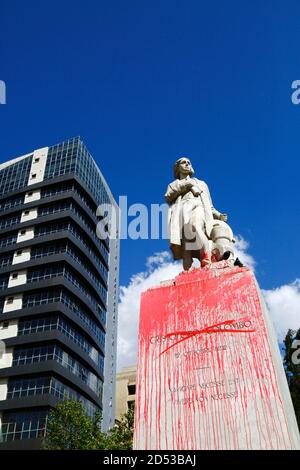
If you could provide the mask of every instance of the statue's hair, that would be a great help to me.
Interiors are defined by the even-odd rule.
[[[180,174],[179,173],[179,165],[182,159],[188,159],[190,161],[188,157],[182,156],[175,162],[174,167],[174,175],[175,179],[179,179]],[[189,176],[192,176],[194,173],[194,171],[192,167],[191,169],[191,173],[190,171]]]

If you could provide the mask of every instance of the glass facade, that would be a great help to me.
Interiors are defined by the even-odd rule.
[[[113,416],[112,402],[114,393],[113,361],[115,352],[112,326],[116,320],[116,297],[118,267],[112,241],[97,238],[96,227],[98,222],[97,207],[101,204],[115,203],[99,169],[80,138],[74,138],[51,147],[46,147],[0,166],[0,324],[5,340],[10,341],[11,362],[0,382],[0,451],[2,444],[42,438],[45,434],[49,412],[56,400],[74,399],[81,401],[88,415],[93,417],[97,411],[109,412]],[[17,409],[13,409],[15,400],[19,400]],[[108,362],[112,373],[105,368]]]
[[[88,218],[83,215],[81,210],[76,203],[69,201],[64,201],[62,202],[56,203],[46,206],[39,208],[38,213],[39,217],[50,215],[57,213],[61,213],[66,211],[70,211],[76,215],[80,220],[84,226],[84,228],[90,236],[95,244],[99,249],[107,264],[109,253],[104,243],[97,238],[95,230],[95,224],[91,223]]]
[[[0,442],[6,442],[14,440],[32,439],[43,438],[45,434],[48,414],[47,410],[38,410],[22,411],[3,412],[2,423],[0,435]]]
[[[22,195],[16,195],[18,196],[13,196],[2,201],[0,201],[0,213],[15,207],[17,207],[23,203],[24,201],[24,196]]]
[[[28,271],[27,276],[27,283],[32,283],[56,278],[57,277],[63,277],[72,283],[75,288],[79,291],[86,297],[88,301],[92,303],[96,309],[100,314],[101,306],[98,300],[95,296],[91,289],[85,287],[74,271],[63,264],[54,264],[47,267],[41,267],[37,269],[32,269]],[[1,277],[0,279],[0,287],[1,285]]]
[[[83,191],[79,188],[77,184],[71,181],[72,182],[67,182],[55,185],[51,185],[50,187],[42,188],[41,193],[41,198],[43,199],[56,196],[63,193],[65,194],[68,193],[76,194],[84,204],[90,213],[93,214],[95,213],[96,205],[90,201]]]
[[[97,204],[97,206],[104,203],[109,203],[110,199],[105,188],[98,168],[82,141],[81,141],[79,137],[64,142],[51,147],[49,149],[45,174],[45,180],[72,173],[79,177],[80,179],[90,191]]]
[[[20,222],[21,214],[19,213],[16,214],[12,216],[4,217],[0,220],[0,230],[3,230],[13,226],[19,223]]]
[[[6,289],[8,285],[9,276],[7,275],[3,276],[1,276],[0,279],[0,290]]]
[[[4,248],[11,245],[15,244],[17,240],[17,233],[12,233],[14,234],[3,235],[5,236],[0,236],[0,248]]]
[[[13,366],[19,366],[38,363],[52,360],[57,362],[79,378],[93,390],[93,392],[100,396],[102,388],[102,382],[99,378],[80,362],[75,359],[74,357],[57,345],[49,345],[27,348],[16,348],[14,352],[13,362]]]
[[[34,378],[26,378],[10,379],[8,384],[7,399],[11,400],[26,396],[33,396],[41,394],[49,393],[50,384],[51,378],[49,377],[36,377]]]
[[[101,353],[93,346],[90,343],[86,338],[73,327],[70,324],[67,320],[57,316],[53,316],[49,317],[44,317],[36,319],[24,320],[20,320],[18,327],[18,336],[45,332],[47,331],[56,330],[61,332],[69,338],[77,345],[83,349],[87,354],[98,366],[100,371],[103,373],[104,359],[103,353]]]
[[[7,194],[14,191],[19,190],[27,186],[28,179],[30,171],[32,160],[32,155],[31,155],[5,168],[0,171],[0,196]]]
[[[12,264],[13,257],[13,253],[9,253],[9,254],[1,256],[0,259],[0,268],[4,267],[9,266]]]
[[[88,415],[93,418],[95,413],[100,409],[82,395],[55,378],[50,376],[44,376],[42,377],[31,377],[29,378],[23,377],[15,379],[10,379],[8,385],[7,400],[13,400],[25,397],[30,397],[40,395],[54,395],[62,400],[71,399],[81,401]]]
[[[99,345],[103,348],[105,343],[105,334],[104,332],[91,317],[87,312],[89,310],[83,306],[85,305],[80,304],[74,296],[65,289],[49,289],[31,294],[25,294],[23,297],[22,309],[27,309],[55,303],[61,303],[64,305],[82,321],[95,335],[99,341]],[[105,324],[105,310],[102,309],[99,315],[99,319]]]
[[[72,222],[66,222],[62,221],[62,222],[53,223],[49,224],[42,224],[36,227],[35,232],[35,237],[41,237],[49,235],[53,235],[59,232],[66,231],[70,232],[82,245],[89,253],[97,264],[102,272],[106,272],[106,278],[107,276],[107,269],[104,265],[102,260],[95,249],[87,239],[84,232],[77,226]],[[8,237],[4,237],[3,243],[5,246],[15,242],[5,239]],[[17,234],[9,236],[16,240],[17,238]],[[1,237],[0,239],[0,246],[1,244]]]
[[[99,272],[97,273],[88,259],[83,257],[73,244],[69,242],[64,242],[60,243],[41,246],[33,247],[31,251],[31,259],[38,259],[59,254],[65,254],[69,256],[77,263],[81,265],[80,266],[94,283],[97,287],[101,294],[105,296],[106,292],[105,286],[107,282],[107,270],[103,265],[103,270],[101,270],[102,276],[99,276]],[[10,259],[8,255],[3,259],[3,263],[7,263],[10,264]],[[2,261],[0,257],[0,266]],[[100,281],[102,281],[102,285]]]

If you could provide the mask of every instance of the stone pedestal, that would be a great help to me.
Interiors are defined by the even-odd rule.
[[[253,273],[247,268],[231,268],[224,262],[214,264],[213,268],[198,269],[181,274],[174,279],[144,293],[141,302],[139,337],[139,354],[137,378],[137,397],[136,402],[134,448],[150,450],[167,449],[177,450],[266,449],[300,449],[299,433],[276,339],[268,314]]]

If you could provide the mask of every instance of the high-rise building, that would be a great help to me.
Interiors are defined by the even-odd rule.
[[[97,211],[98,205],[112,205],[118,215],[118,208],[101,172],[80,138],[74,138],[54,146],[42,148],[0,165],[0,341],[5,344],[5,351],[0,354],[0,448],[38,448],[45,433],[49,411],[59,401],[66,397],[80,400],[89,415],[93,416],[96,411],[102,410],[104,431],[114,425],[115,411],[116,340],[117,326],[117,303],[119,260],[118,219],[115,236],[105,240],[97,238],[96,227],[99,222]]]

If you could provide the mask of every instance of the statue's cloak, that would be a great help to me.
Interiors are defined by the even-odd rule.
[[[197,188],[201,193],[199,197],[195,197],[191,191],[183,193],[181,185],[182,180],[178,179],[169,184],[165,196],[166,200],[170,205],[168,213],[168,230],[170,246],[175,260],[182,259],[182,249],[183,225],[187,223],[191,223],[195,226],[202,227],[204,222],[204,231],[205,235],[209,240],[213,225],[213,212],[214,210],[210,194],[207,184],[203,181],[193,178],[194,183],[194,188]],[[192,256],[199,258],[199,252],[196,252]],[[201,210],[193,210],[200,205]]]

